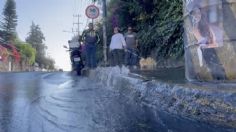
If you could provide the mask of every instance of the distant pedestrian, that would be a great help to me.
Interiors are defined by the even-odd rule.
[[[124,50],[126,46],[126,44],[123,34],[119,33],[119,28],[117,27],[114,28],[114,33],[111,39],[110,48],[109,46],[110,52],[110,56],[111,66],[117,66],[117,65],[121,67],[123,63],[124,57]]]
[[[100,39],[100,38],[97,32],[94,30],[93,23],[89,23],[88,28],[89,26],[89,29],[84,31],[82,35],[82,39],[85,45],[86,55],[86,67],[91,68],[96,68],[96,45],[99,43]]]
[[[135,32],[133,32],[133,28],[130,26],[128,26],[128,31],[125,35],[125,40],[127,45],[126,48],[127,48],[125,54],[125,64],[128,66],[135,67],[137,66],[138,58],[138,41],[137,36]]]

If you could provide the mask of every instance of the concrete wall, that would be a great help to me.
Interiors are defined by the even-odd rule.
[[[0,70],[1,72],[6,71],[8,71],[8,67],[9,68],[7,63],[5,63],[1,61],[0,62]]]
[[[11,62],[11,68],[8,66],[10,66],[9,62],[11,61],[4,61],[6,62],[0,61],[0,72],[4,72],[15,71],[32,71],[33,69],[33,67],[28,65],[24,63],[19,63]],[[12,70],[9,70],[10,69]]]
[[[105,86],[118,92],[131,99],[136,103],[149,108],[150,113],[155,113],[158,111],[162,111],[175,115],[201,121],[227,126],[236,127],[236,90],[231,86],[208,84],[206,88],[206,86],[201,86],[185,83],[187,84],[175,84],[152,80],[145,80],[141,77],[137,75],[129,73],[129,70],[124,68],[121,70],[117,67],[113,68],[98,68],[89,72],[89,77],[95,81],[101,82]],[[159,117],[155,117],[155,114],[153,114],[153,119],[157,121]]]

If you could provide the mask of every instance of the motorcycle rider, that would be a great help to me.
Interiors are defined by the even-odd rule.
[[[69,46],[70,56],[70,58],[72,65],[72,70],[76,70],[78,75],[79,74],[81,73],[81,70],[84,66],[82,58],[81,47],[80,43],[79,45],[79,40],[78,43],[74,41],[70,40],[68,42]],[[79,58],[79,61],[78,59],[76,58]],[[77,62],[76,60],[77,59]]]

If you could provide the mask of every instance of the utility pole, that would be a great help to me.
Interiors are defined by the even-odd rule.
[[[107,22],[106,18],[107,20],[107,11],[106,7],[107,9],[106,4],[106,0],[102,0],[102,3],[103,7],[102,5],[103,11],[103,47],[104,45],[103,49],[104,61],[105,67],[108,63],[107,62],[107,35],[106,31],[107,29],[106,28]]]
[[[79,27],[77,27],[78,36],[80,36],[80,24],[83,24],[81,23],[80,23],[80,19],[81,15],[74,15],[74,17],[78,17],[78,22],[76,23],[72,23],[75,24]]]

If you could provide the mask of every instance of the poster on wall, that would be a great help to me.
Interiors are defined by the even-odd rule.
[[[185,54],[186,60],[187,74],[190,78],[202,80],[201,79],[202,76],[206,76],[206,73],[210,75],[213,80],[225,80],[227,79],[224,66],[223,65],[222,60],[220,60],[218,50],[219,48],[224,46],[224,39],[223,16],[223,0],[184,0],[184,17],[185,41]]]

